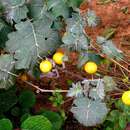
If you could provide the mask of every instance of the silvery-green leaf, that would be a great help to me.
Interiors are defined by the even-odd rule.
[[[2,88],[6,89],[13,85],[14,85],[14,77],[8,73],[11,73],[13,71],[14,65],[15,63],[12,55],[4,54],[6,55],[1,55],[0,58],[0,90]]]
[[[78,68],[82,68],[82,67],[86,62],[91,61],[95,62],[97,65],[101,63],[102,59],[100,55],[93,53],[82,52],[81,54],[80,52],[78,63]]]
[[[99,100],[97,100],[93,101],[89,99],[84,97],[85,98],[79,98],[75,99],[73,105],[71,109],[71,111],[74,115],[74,116],[79,122],[85,126],[96,126],[97,124],[101,124],[104,120],[104,119],[106,116],[108,112],[108,110],[105,103],[104,103]]]
[[[77,51],[83,50],[87,50],[90,42],[90,39],[83,34],[79,35],[76,35],[72,33],[68,32],[69,33],[65,33],[65,34],[62,38],[63,43],[64,41],[65,46],[69,46],[74,48],[74,50],[79,50]]]
[[[86,95],[88,95],[88,89],[89,91],[89,97],[95,100],[100,99],[100,100],[104,99],[105,95],[104,88],[104,83],[103,79],[95,79],[93,80],[83,80],[82,83],[84,86],[84,95],[88,96]]]
[[[65,1],[66,0],[55,0],[57,1],[53,0],[48,0],[47,3],[48,10],[52,13],[55,18],[57,18],[59,16],[63,16],[64,18],[68,18],[69,16],[69,9]]]
[[[69,90],[67,94],[68,97],[74,97],[72,96],[79,97],[83,94],[83,88],[80,82],[77,82],[75,85],[73,82],[72,86]]]
[[[97,37],[97,43],[101,45],[102,49],[102,53],[106,54],[109,58],[116,58],[118,60],[122,60],[123,56],[122,51],[117,48],[114,44],[112,40],[107,40],[103,37]]]
[[[96,88],[97,92],[98,95],[100,99],[104,99],[105,95],[104,86],[104,80],[102,79],[98,79]]]
[[[33,19],[37,19],[36,20],[41,18],[45,16],[51,20],[54,20],[55,19],[53,15],[47,10],[47,7],[45,3],[45,0],[30,0],[32,1],[28,4],[29,14]]]
[[[46,56],[47,55],[55,50],[60,45],[60,41],[58,33],[50,28],[52,21],[45,16],[44,18],[40,19],[37,20],[32,23],[29,21],[22,22],[18,24],[15,25],[17,31],[15,32],[13,32],[8,35],[9,39],[6,43],[6,49],[11,53],[15,53],[15,55],[14,56],[17,61],[16,62],[16,69],[26,69],[30,67],[30,65],[34,64],[36,63],[36,59],[42,55]]]
[[[0,20],[0,48],[4,48],[5,47],[5,43],[8,39],[7,34],[8,36],[8,32],[9,34],[12,30],[12,28],[7,25],[3,20]]]
[[[89,96],[91,99],[96,100],[101,100],[99,96],[96,88],[92,88],[91,90],[90,88]]]
[[[89,59],[88,53],[81,53],[79,57],[78,63],[77,67],[78,65],[78,68],[82,68],[82,67]]]
[[[97,26],[100,22],[100,18],[96,15],[95,11],[92,10],[88,10],[87,13],[87,20],[88,26],[93,27]]]
[[[97,43],[101,45],[106,43],[107,41],[107,39],[101,36],[98,36],[97,39]]]
[[[73,8],[76,8],[80,6],[80,4],[84,1],[82,0],[67,0],[68,5]]]
[[[66,31],[69,32],[76,34],[82,34],[83,32],[83,28],[82,17],[77,13],[73,13],[71,18],[66,19],[66,25],[67,23]]]
[[[105,92],[108,92],[119,89],[117,87],[117,85],[115,81],[114,81],[112,77],[108,76],[104,76],[103,78],[105,86],[105,88],[104,86]]]
[[[62,38],[62,40],[64,44],[65,47],[66,45],[69,49],[69,47],[73,49],[74,50],[80,51],[83,50],[88,50],[88,47],[90,43],[90,39],[84,32],[84,28],[83,28],[84,26],[82,22],[82,17],[78,14],[74,14],[73,13],[72,18],[68,18],[66,21],[67,25],[66,30],[66,32]]]
[[[41,17],[42,14],[44,10],[43,11],[44,4],[44,0],[31,0],[31,1],[28,5],[29,10],[29,14],[32,15],[30,16],[36,19],[40,17]]]
[[[27,18],[28,9],[27,8],[25,4],[25,0],[1,0],[2,5],[5,7],[6,15],[7,22],[8,21],[11,23],[13,23],[14,20],[17,24],[18,23],[23,19]]]

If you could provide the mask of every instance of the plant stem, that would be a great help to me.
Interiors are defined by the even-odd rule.
[[[25,83],[40,91],[41,92],[46,92],[51,93],[55,92],[66,93],[69,91],[67,90],[47,90],[39,88],[39,86],[35,85],[30,82],[26,81],[24,81]]]
[[[110,60],[125,70],[129,73],[130,73],[130,70],[126,68],[115,60],[111,58]]]

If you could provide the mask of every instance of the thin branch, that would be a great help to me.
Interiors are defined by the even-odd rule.
[[[40,91],[41,92],[46,92],[51,93],[55,92],[66,93],[69,91],[67,90],[47,90],[39,88],[39,86],[35,85],[30,82],[26,81],[24,81],[25,83]]]
[[[111,58],[110,57],[110,61],[114,62],[116,64],[125,70],[129,73],[130,73],[130,70],[125,67],[119,63],[115,60]],[[109,58],[108,57],[108,59],[109,59]]]

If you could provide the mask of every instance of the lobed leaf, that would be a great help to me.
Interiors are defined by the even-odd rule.
[[[52,125],[50,121],[45,117],[41,115],[37,115],[35,116],[31,116],[26,119],[22,124],[21,126],[21,130],[26,130],[24,129],[31,130],[52,130]]]
[[[6,112],[11,108],[17,103],[17,97],[15,91],[13,91],[12,89],[1,93],[0,94],[0,113],[5,112]]]
[[[5,43],[8,39],[7,34],[8,36],[8,32],[9,34],[12,30],[12,28],[7,25],[1,18],[0,20],[0,48],[4,48],[5,47]]]
[[[81,16],[77,14],[73,14],[72,17],[73,18],[68,18],[66,21],[67,25],[66,29],[66,33],[64,33],[64,37],[63,35],[62,40],[64,44],[63,46],[74,49],[75,50],[79,51],[84,50],[88,50],[88,47],[90,43],[90,38],[87,36],[86,35],[84,32],[84,26],[82,22],[82,18]]]
[[[11,23],[13,23],[14,20],[17,24],[18,23],[23,19],[27,18],[28,9],[27,8],[25,4],[25,0],[1,0],[1,2],[5,9],[6,15],[7,22],[8,21]]]
[[[3,119],[0,120],[0,130],[13,130],[13,126],[10,120],[8,119],[3,118]]]
[[[53,0],[48,0],[47,3],[47,7],[48,9],[56,19],[58,16],[63,16],[64,18],[68,18],[69,16],[69,8],[66,3],[65,0],[55,0],[57,1]]]
[[[62,118],[58,113],[46,110],[43,110],[41,114],[47,118],[48,118],[51,123],[52,123],[53,127],[54,130],[59,130],[61,127],[63,123],[63,119]]]
[[[6,89],[13,85],[14,85],[14,80],[15,82],[14,77],[14,76],[9,73],[13,72],[14,66],[15,63],[12,55],[6,54],[5,55],[1,55],[0,58],[0,90],[2,88]]]
[[[97,42],[100,46],[101,44],[102,49],[102,53],[106,54],[109,58],[114,58],[118,60],[122,60],[123,56],[122,51],[117,48],[111,40],[107,40],[106,38],[98,36],[97,38]]]
[[[71,108],[71,112],[75,115],[74,116],[79,122],[85,126],[94,126],[98,124],[101,124],[106,116],[108,112],[108,110],[105,103],[103,103],[99,100],[92,101],[92,100],[85,97],[81,97],[83,98],[78,98],[74,100],[74,104],[72,105],[75,105]]]
[[[95,11],[91,10],[88,10],[86,16],[87,22],[89,27],[96,27],[100,22],[100,18],[96,15]]]
[[[46,16],[43,17],[33,22],[33,23],[29,21],[22,22],[18,24],[15,26],[17,30],[16,32],[13,32],[8,35],[9,39],[6,43],[6,49],[11,53],[15,53],[14,58],[17,60],[15,66],[16,69],[28,69],[30,66],[35,64],[38,57],[39,57],[42,55],[46,56],[47,55],[50,53],[52,53],[60,45],[60,41],[58,33],[50,28],[52,21]]]

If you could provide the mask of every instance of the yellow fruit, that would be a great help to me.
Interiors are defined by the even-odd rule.
[[[130,91],[127,91],[123,93],[122,96],[122,102],[127,105],[130,105]]]
[[[88,62],[84,65],[84,69],[88,74],[92,74],[96,73],[97,69],[97,64],[94,62],[88,61],[90,62]]]
[[[53,56],[53,61],[54,59],[55,63],[60,65],[64,62],[63,61],[64,54],[60,52],[56,52]]]
[[[48,60],[43,60],[40,64],[40,68],[41,72],[46,73],[50,72],[52,69],[52,63]]]

